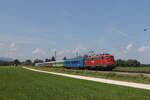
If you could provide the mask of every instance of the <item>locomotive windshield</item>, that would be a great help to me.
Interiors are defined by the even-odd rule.
[[[93,58],[93,60],[101,60],[103,58],[101,57],[95,57],[97,58]]]
[[[107,56],[105,57],[103,58],[105,59],[113,59],[113,56]]]

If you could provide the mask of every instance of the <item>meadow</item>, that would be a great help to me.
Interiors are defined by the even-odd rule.
[[[1,67],[0,70],[0,100],[149,100],[150,96],[150,91],[146,90],[133,88],[120,86],[107,84],[99,83],[90,81],[75,79],[60,76],[43,73],[35,72],[21,68],[22,67]]]
[[[44,67],[40,67],[30,66],[30,68],[31,68],[47,71],[57,72],[64,73],[77,75],[90,76],[92,77],[103,78],[116,80],[125,81],[132,82],[141,83],[150,84],[150,77],[142,75],[143,74],[134,75],[122,74],[111,72],[107,72],[103,71],[105,72],[100,71],[102,72],[97,71],[85,70],[75,70],[71,69],[59,68],[54,68]]]
[[[150,72],[150,67],[117,67],[112,70],[117,71],[125,71],[138,72]]]

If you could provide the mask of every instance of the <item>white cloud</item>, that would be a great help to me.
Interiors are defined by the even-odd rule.
[[[57,50],[54,48],[53,47],[52,52],[55,52]]]
[[[74,49],[68,49],[58,50],[54,49],[53,48],[52,53],[54,56],[54,52],[55,50],[57,54],[57,58],[61,58],[65,56],[70,57],[74,57],[78,51],[79,55],[83,55],[86,51],[87,53],[87,49],[85,48],[76,48]]]
[[[130,53],[132,52],[130,50],[133,46],[133,44],[131,43],[129,44],[125,47],[120,48],[116,48],[116,51],[115,49],[112,51],[115,51],[116,55],[120,55],[120,56],[129,54]]]
[[[126,49],[128,50],[133,47],[133,43],[132,45],[131,43],[127,45]]]
[[[9,49],[11,51],[17,51],[17,49],[16,44],[12,42],[11,44],[10,42]]]
[[[4,45],[4,43],[0,43],[0,47],[3,47]]]
[[[149,49],[150,49],[150,48],[146,46],[142,46],[136,50],[138,50],[138,52],[143,52]]]
[[[10,46],[10,48],[13,48],[17,45],[15,43],[11,43]]]
[[[70,54],[71,52],[71,50],[68,49],[59,51],[58,52],[57,54],[60,56],[65,56],[66,54]]]
[[[39,55],[44,55],[46,52],[44,50],[37,48],[33,50],[32,53],[32,54]]]
[[[21,52],[15,51],[10,51],[5,55],[11,58],[22,57],[24,56]]]
[[[17,51],[17,48],[11,48],[10,51]]]
[[[86,48],[74,48],[76,49],[72,50],[72,53],[76,53],[76,52],[80,53],[84,53],[88,51],[88,49]]]

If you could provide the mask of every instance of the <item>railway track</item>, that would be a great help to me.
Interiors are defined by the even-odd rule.
[[[116,73],[120,74],[133,75],[142,75],[150,77],[150,72],[140,71],[107,71],[93,70],[81,69],[82,70],[86,72],[93,72],[106,73]],[[64,69],[67,70],[74,71],[78,71],[80,69]]]
[[[150,74],[150,72],[140,71],[121,71],[117,70],[119,71],[111,71],[114,72],[122,72],[126,73],[124,72],[129,73],[133,73],[146,74]]]
[[[150,72],[138,71],[112,71],[112,72],[120,74],[133,75],[142,75],[148,77],[150,77]]]

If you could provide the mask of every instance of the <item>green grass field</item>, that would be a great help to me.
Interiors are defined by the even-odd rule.
[[[141,72],[150,72],[150,67],[116,67],[116,68],[112,70],[117,71],[129,71],[138,72],[136,71]]]
[[[74,79],[60,76],[52,75],[44,73],[35,72],[24,69],[20,67],[10,67],[12,68],[6,67],[8,68],[1,67],[0,70],[0,100],[149,100],[150,96],[150,91],[146,90],[133,88],[120,86],[113,85],[100,83],[83,80]]]
[[[109,73],[103,72],[97,72],[99,71],[95,72],[92,72],[88,70],[73,70],[62,68],[54,68],[42,67],[38,67],[30,66],[30,68],[38,69],[40,70],[49,71],[56,72],[65,73],[79,75],[88,76],[102,78],[117,80],[124,81],[132,82],[143,83],[150,84],[150,77],[147,77],[141,74],[137,75],[129,75],[119,74],[112,72],[107,72]]]

